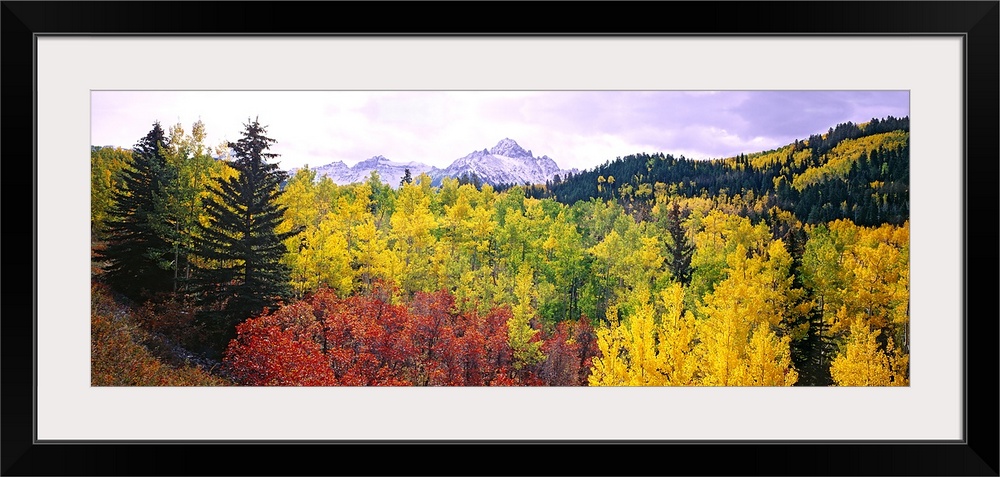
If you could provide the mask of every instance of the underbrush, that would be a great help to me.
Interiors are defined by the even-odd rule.
[[[115,299],[110,291],[103,285],[93,284],[92,289],[91,342],[91,386],[214,386],[233,385],[230,381],[214,375],[204,369],[205,363],[198,362],[198,358],[157,331],[148,331],[139,325],[142,321],[150,321],[150,313],[157,311],[146,307],[136,312]]]

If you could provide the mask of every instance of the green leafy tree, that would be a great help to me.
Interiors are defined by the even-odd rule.
[[[289,267],[281,260],[286,250],[284,240],[298,233],[298,229],[282,233],[276,232],[286,210],[277,201],[281,193],[280,185],[286,178],[286,174],[270,161],[278,155],[267,151],[275,140],[265,136],[266,128],[255,119],[246,123],[242,139],[230,144],[233,159],[230,165],[239,173],[234,177],[216,180],[214,193],[203,202],[209,219],[197,238],[197,253],[204,263],[195,270],[194,281],[197,297],[204,308],[200,318],[217,333],[222,345],[234,336],[235,325],[280,304],[291,296]]]
[[[171,180],[164,185],[164,193],[158,204],[160,217],[156,224],[159,234],[167,239],[172,246],[171,261],[175,284],[174,291],[183,291],[184,286],[190,278],[191,269],[190,258],[194,245],[194,237],[203,213],[202,199],[207,194],[208,188],[214,177],[224,175],[224,163],[213,160],[204,145],[205,125],[199,120],[193,124],[192,134],[186,134],[180,123],[170,128],[169,147],[165,147],[165,158]]]
[[[131,161],[121,171],[119,188],[114,190],[111,204],[105,224],[106,248],[97,252],[97,259],[107,262],[104,275],[107,283],[116,290],[134,299],[139,299],[146,293],[166,292],[172,290],[173,274],[169,269],[170,244],[158,231],[157,223],[159,203],[168,180],[168,169],[164,153],[169,144],[164,131],[157,121],[148,134],[137,142],[133,148]]]

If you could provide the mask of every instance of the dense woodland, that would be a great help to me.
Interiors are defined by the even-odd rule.
[[[446,178],[437,186],[425,175],[405,178],[397,188],[384,184],[374,172],[366,182],[340,186],[305,167],[290,177],[280,170],[264,125],[249,120],[239,141],[213,149],[204,144],[205,124],[164,129],[157,122],[131,149],[92,147],[92,241],[93,245],[92,380],[93,385],[325,385],[776,386],[793,385],[908,386],[909,328],[909,119],[891,117],[862,124],[841,124],[778,149],[716,160],[694,160],[663,154],[634,154],[546,184],[492,186],[475,180]]]

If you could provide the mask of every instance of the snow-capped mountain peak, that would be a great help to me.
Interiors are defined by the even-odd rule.
[[[554,160],[546,156],[534,157],[530,150],[526,150],[511,138],[504,138],[491,149],[474,151],[454,161],[446,169],[431,171],[431,175],[434,179],[434,183],[439,183],[444,176],[458,178],[464,175],[475,176],[484,182],[492,185],[509,184],[541,184],[553,178],[555,174],[562,172]]]
[[[505,138],[500,141],[493,148],[489,150],[490,154],[514,158],[531,158],[532,154],[531,151],[526,151],[515,141],[509,138]]]
[[[377,167],[381,162],[390,162],[385,157],[380,155],[376,155],[368,159],[361,161],[357,163],[350,168],[355,169],[369,169]]]

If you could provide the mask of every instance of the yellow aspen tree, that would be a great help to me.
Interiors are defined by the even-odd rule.
[[[352,184],[345,194],[339,197],[337,203],[336,208],[337,212],[348,225],[353,226],[370,219],[374,220],[369,209],[371,206],[371,189],[368,183]]]
[[[665,376],[665,385],[678,386],[685,386],[693,384],[694,375],[697,369],[697,361],[693,351],[696,324],[694,315],[689,311],[684,311],[684,290],[680,283],[675,283],[660,292],[660,297],[665,311],[660,321],[660,332],[658,345],[660,372]]]
[[[533,271],[529,265],[523,263],[516,277],[514,289],[515,302],[512,307],[512,316],[508,321],[508,342],[514,354],[514,367],[518,369],[544,361],[546,356],[541,352],[542,341],[534,339],[539,331],[531,327],[530,322],[535,315],[534,302],[537,297],[533,277]]]
[[[438,191],[438,202],[442,208],[453,206],[456,202],[458,195],[459,184],[458,179],[449,177],[442,178],[440,187]]]
[[[283,226],[289,229],[317,224],[319,219],[319,206],[316,197],[316,172],[306,167],[298,170],[288,181],[285,186],[284,191],[278,200],[279,204],[285,208]]]
[[[698,230],[694,237],[695,250],[692,255],[690,264],[692,271],[690,288],[694,297],[699,299],[712,291],[716,283],[725,278],[726,257],[728,253],[725,235],[725,219],[726,215],[716,210],[711,210],[704,217],[698,218],[696,212],[691,215],[696,219]]]
[[[502,223],[497,230],[498,248],[500,259],[500,272],[507,271],[514,273],[519,269],[520,263],[526,259],[529,245],[528,228],[529,224],[527,219],[517,205],[510,205],[503,210]]]
[[[469,235],[466,225],[466,221],[469,217],[472,211],[472,207],[469,201],[468,194],[459,194],[460,189],[456,191],[456,198],[453,205],[444,205],[444,215],[441,222],[444,234],[442,241],[447,237],[447,242],[451,247],[450,253],[453,259],[461,264],[463,269],[469,264],[469,258],[464,256],[464,251],[467,247],[469,239]]]
[[[835,384],[839,386],[889,386],[892,378],[892,370],[887,356],[879,349],[879,345],[876,339],[880,334],[880,330],[873,330],[862,320],[855,320],[851,326],[844,349],[832,362],[830,370]]]
[[[806,289],[794,287],[795,276],[792,271],[793,259],[782,239],[776,239],[767,248],[766,255],[762,257],[763,265],[759,278],[759,288],[763,290],[765,303],[773,311],[771,326],[783,335],[787,335],[794,341],[806,338],[809,331],[809,325],[808,318],[814,306],[813,301],[807,299]]]
[[[855,308],[854,275],[854,266],[849,265],[850,256],[858,241],[861,228],[845,218],[827,223],[828,232],[835,252],[836,261],[821,262],[818,270],[825,271],[827,275],[833,277],[830,284],[832,289],[824,293],[826,297],[824,318],[830,326],[830,333],[834,335],[841,335],[847,333],[850,327],[850,322],[841,322],[838,317],[841,308],[847,306],[850,311],[850,318],[853,318],[853,312]]]
[[[336,291],[339,296],[346,297],[350,295],[354,289],[356,274],[351,265],[351,257],[346,234],[343,230],[337,228],[338,223],[333,214],[327,213],[318,225],[312,232],[311,239],[314,245],[313,255],[310,257],[313,261],[317,277],[317,287],[327,287]]]
[[[891,337],[888,342],[887,351],[889,358],[889,363],[891,371],[891,386],[909,386],[909,357],[908,353],[904,353],[902,349],[896,347]]]
[[[525,210],[524,214],[526,221],[526,239],[527,246],[525,259],[535,265],[541,262],[543,255],[542,245],[546,239],[547,231],[551,228],[553,221],[545,209],[544,205],[554,203],[551,201],[544,201],[527,197],[524,201]]]
[[[858,245],[846,256],[845,265],[852,273],[852,292],[850,303],[854,305],[852,310],[864,315],[870,326],[883,330],[892,321],[891,312],[896,308],[892,302],[895,296],[894,289],[899,287],[900,272],[896,266],[899,250],[882,242],[876,245]]]
[[[564,208],[558,215],[549,228],[548,237],[543,243],[544,263],[551,274],[553,292],[548,300],[542,300],[548,305],[546,309],[552,310],[554,320],[578,319],[581,313],[579,305],[581,290],[586,277],[587,267],[584,261],[585,253],[582,242],[583,238],[577,229],[576,225],[570,222]]]
[[[316,239],[316,226],[319,220],[317,202],[315,198],[315,182],[316,172],[306,167],[298,170],[286,183],[284,190],[277,203],[285,208],[283,218],[276,230],[280,234],[296,229],[302,231],[284,240],[287,252],[281,259],[290,269],[290,280],[294,296],[301,298],[306,291],[314,290],[318,284],[318,274],[315,268],[316,263],[312,256],[314,243]]]
[[[491,205],[479,204],[469,210],[467,218],[463,221],[462,226],[466,232],[468,250],[471,254],[471,270],[477,270],[482,267],[489,265],[493,254],[494,233],[496,229],[496,223],[493,219],[493,211]]]
[[[191,236],[197,236],[199,230],[210,226],[210,217],[202,205],[207,200],[213,195],[212,188],[206,185],[221,180],[225,182],[238,177],[240,172],[223,160],[216,160],[209,158],[205,168],[202,172],[204,173],[204,184],[206,184],[199,194],[196,201],[196,205],[193,209],[193,213],[197,215],[196,222],[201,227],[195,227],[195,233]],[[210,265],[203,259],[194,255],[190,257],[190,264],[194,266],[206,267]],[[185,274],[187,276],[190,269],[189,267]],[[217,148],[215,152],[219,152]]]
[[[763,222],[755,226],[747,218],[713,209],[700,219],[692,212],[699,230],[694,237],[695,250],[692,255],[691,262],[692,274],[690,288],[695,297],[700,298],[711,292],[717,284],[727,277],[728,258],[738,246],[742,245],[745,255],[756,255],[765,254],[771,242],[771,232]]]
[[[217,161],[207,154],[207,148],[204,144],[205,128],[201,120],[193,124],[192,134],[185,134],[183,127],[178,123],[171,128],[169,144],[165,151],[166,165],[171,178],[166,184],[162,195],[159,199],[159,212],[165,220],[156,220],[163,236],[168,238],[172,248],[171,268],[174,274],[175,290],[185,288],[193,270],[194,247],[202,229],[198,225],[208,225],[209,217],[203,204],[211,194],[211,185],[214,181],[212,176],[229,175],[235,176],[236,170],[222,161]]]
[[[908,224],[899,227],[887,225],[874,228],[858,227],[845,219],[829,223],[830,232],[837,247],[843,250],[837,263],[816,266],[809,252],[816,248],[807,243],[807,253],[804,262],[808,285],[815,285],[815,270],[827,269],[842,276],[833,295],[839,295],[836,301],[828,300],[824,304],[824,318],[830,326],[830,334],[834,337],[842,337],[849,334],[856,321],[860,320],[886,338],[901,344],[899,352],[903,355],[907,354],[908,346],[909,311],[909,237]]]
[[[608,326],[600,326],[595,330],[597,345],[600,352],[592,361],[591,372],[588,378],[588,384],[592,386],[625,386],[628,382],[627,358],[623,354],[623,337],[618,322],[617,311],[614,307],[610,307],[607,312],[609,322]]]
[[[327,176],[322,176],[317,179],[316,185],[315,196],[319,210],[319,216],[322,217],[333,210],[337,202],[337,198],[343,193],[342,188],[335,183]]]
[[[642,282],[651,286],[667,273],[664,268],[665,258],[661,241],[655,236],[645,236],[639,233],[638,228],[636,228],[633,236],[626,241],[636,244],[630,254],[622,260],[629,270],[627,280],[632,283]]]
[[[312,256],[313,251],[311,244],[315,241],[316,228],[310,226],[294,237],[285,240],[285,245],[288,251],[282,258],[282,262],[288,266],[290,271],[289,276],[294,296],[300,298],[308,291],[313,290],[317,287],[319,278],[318,273],[315,269],[315,261]]]
[[[333,208],[334,212],[333,217],[336,221],[335,229],[344,231],[348,245],[348,249],[352,254],[356,253],[359,242],[354,232],[355,227],[367,221],[375,221],[369,209],[371,202],[370,198],[371,190],[367,183],[353,184],[344,188],[344,193],[338,197]]]
[[[898,330],[907,324],[909,319],[909,229],[908,222],[899,227],[886,224],[877,228],[867,229],[863,233],[860,245],[874,250],[873,256],[869,256],[866,266],[881,286],[866,287],[873,293],[868,299],[885,316],[886,332]],[[902,333],[895,333],[891,336],[901,339],[906,339]]]
[[[522,263],[526,263],[535,271],[534,279],[538,305],[536,309],[540,310],[543,303],[547,304],[556,299],[557,293],[553,269],[548,258],[553,249],[546,247],[553,221],[552,211],[546,207],[557,204],[553,201],[525,198],[519,200],[524,208],[523,213],[508,209],[505,215],[511,219],[510,227],[505,227],[504,237],[493,240],[493,248],[487,258],[497,271],[497,279],[503,282],[510,279],[506,277],[518,271]],[[505,257],[501,251],[505,248],[513,249],[514,257]],[[509,242],[504,245],[500,244],[505,241]]]
[[[452,278],[451,267],[454,263],[453,254],[454,246],[453,241],[450,237],[444,236],[438,241],[431,257],[431,276],[436,290],[446,289],[451,291],[458,282]]]
[[[661,367],[656,345],[656,329],[653,306],[649,302],[641,304],[638,308],[621,327],[625,352],[628,357],[628,376],[627,385],[634,386],[663,386],[666,382],[663,375],[660,371]]]
[[[441,253],[435,257],[435,271],[454,291],[459,309],[463,311],[476,311],[484,312],[500,303],[498,291],[501,287],[494,284],[490,263],[494,246],[496,223],[492,217],[494,195],[490,192],[483,194],[471,184],[463,184],[454,189],[454,204],[444,206],[444,215],[440,221],[442,234],[437,247]]]
[[[121,187],[120,173],[131,160],[131,150],[115,147],[100,147],[92,146],[91,151],[91,210],[92,230],[96,238],[103,238],[103,233],[109,210],[113,202],[113,191]]]
[[[847,275],[842,266],[844,251],[844,244],[838,243],[835,234],[823,224],[807,228],[809,237],[805,246],[802,261],[802,279],[805,286],[812,291],[825,323],[833,324],[837,312],[844,302],[847,289]]]
[[[402,272],[399,278],[399,284],[403,291],[413,294],[418,291],[430,292],[435,291],[437,285],[432,272],[432,260],[437,239],[432,235],[438,224],[430,208],[431,198],[425,194],[423,189],[419,184],[405,183],[399,189],[394,212],[389,221],[391,228],[389,235],[392,249],[402,261]]]
[[[705,296],[704,303],[701,309],[704,318],[699,324],[699,343],[696,349],[700,363],[701,384],[721,386],[757,385],[760,381],[747,381],[745,377],[752,330],[759,328],[770,333],[780,325],[790,309],[789,300],[791,280],[781,277],[788,274],[787,262],[791,260],[783,255],[783,246],[780,241],[776,241],[767,247],[767,256],[757,255],[747,258],[747,249],[740,243],[727,257],[727,278],[718,284],[713,292]],[[790,351],[787,345],[780,347],[781,353],[789,357],[778,361],[791,369]],[[756,346],[763,351],[768,344],[761,335]]]
[[[684,310],[684,292],[681,284],[675,283],[660,291],[658,295],[666,312],[658,315],[647,284],[637,284],[626,300],[609,308],[610,321],[607,327],[598,327],[598,347],[601,353],[592,364],[590,385],[641,386],[684,386],[696,384],[694,377],[699,365],[693,348],[697,329],[694,314]],[[737,379],[740,363],[739,356],[734,356],[732,367],[733,380]],[[632,311],[627,317],[619,318],[620,304],[627,304]]]
[[[624,254],[624,242],[616,230],[611,230],[600,242],[587,250],[588,254],[594,258],[591,272],[598,285],[597,292],[598,312],[603,311],[606,315],[611,304],[617,300],[618,293],[624,286],[624,279],[621,275],[621,258]]]
[[[740,386],[790,386],[796,383],[798,379],[798,372],[791,366],[790,337],[786,336],[780,338],[763,323],[755,327],[747,347],[747,358],[741,372]]]
[[[699,361],[700,384],[710,386],[733,386],[737,385],[749,328],[749,324],[736,309],[728,307],[712,307],[705,310],[707,318],[699,322],[698,327],[699,344],[695,348]]]
[[[384,233],[377,229],[373,219],[370,219],[352,228],[352,232],[357,241],[357,246],[353,253],[353,261],[358,265],[358,275],[365,292],[371,293],[374,289],[375,281],[382,281],[395,283],[395,279],[398,275],[399,265],[397,257],[388,246],[388,240]]]
[[[304,293],[324,287],[333,289],[341,296],[348,296],[353,288],[354,273],[351,267],[351,259],[344,233],[333,228],[334,221],[327,215],[318,226],[309,226],[301,234],[300,249],[285,256],[285,261],[291,268],[291,284],[297,296],[301,297]]]

